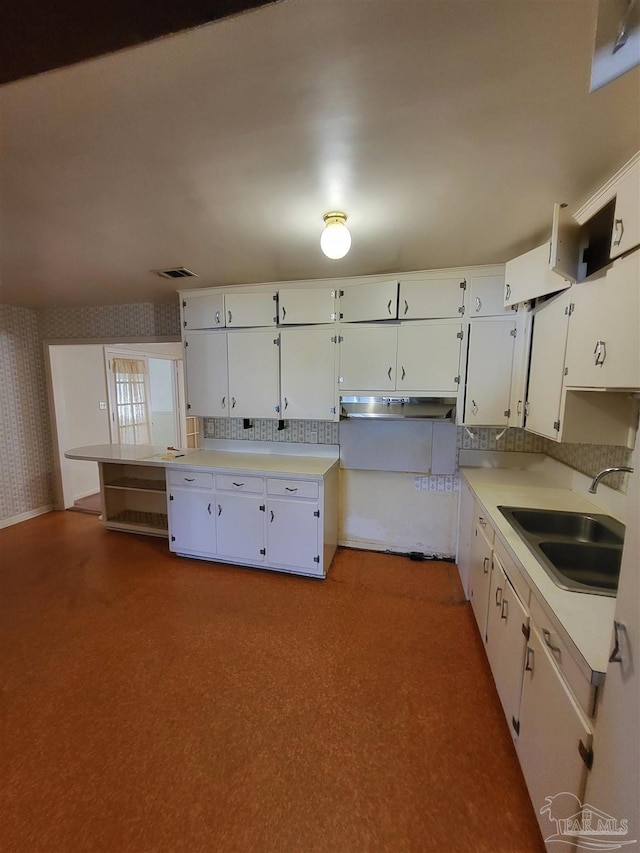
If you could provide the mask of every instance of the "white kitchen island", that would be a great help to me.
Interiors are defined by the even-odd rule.
[[[98,462],[103,510],[102,522],[108,529],[168,537],[170,549],[179,555],[320,577],[325,577],[337,546],[338,448],[331,446],[260,443],[258,448],[246,441],[211,441],[206,449],[172,451],[162,447],[129,445],[97,445],[71,449],[64,454],[70,458]]]

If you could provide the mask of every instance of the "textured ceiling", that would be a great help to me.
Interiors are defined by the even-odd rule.
[[[7,84],[0,88],[0,302],[29,306],[121,303],[175,298],[176,282],[159,279],[150,270],[183,265],[200,275],[186,283],[201,286],[365,274],[505,261],[548,235],[554,200],[566,201],[573,210],[640,147],[640,76],[637,68],[592,94],[588,93],[596,14],[595,0],[286,0],[136,47]],[[318,249],[323,213],[335,208],[347,211],[353,238],[352,251],[341,261],[328,261]]]

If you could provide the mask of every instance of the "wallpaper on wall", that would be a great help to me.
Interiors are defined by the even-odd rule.
[[[164,303],[139,303],[127,305],[86,306],[82,307],[42,309],[39,313],[40,334],[43,340],[54,339],[103,338],[174,336],[180,336],[179,305],[177,295],[175,301]]]
[[[44,360],[38,332],[37,314],[32,310],[0,305],[0,466],[2,470],[2,480],[0,488],[0,519],[7,519],[53,503],[53,456],[48,411]]]

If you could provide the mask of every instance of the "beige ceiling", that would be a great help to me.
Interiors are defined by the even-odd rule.
[[[501,262],[546,238],[555,199],[576,207],[640,147],[640,72],[637,68],[592,94],[588,92],[596,13],[595,0],[289,0],[125,51],[6,85],[0,89],[0,302],[26,306],[90,305],[172,299],[179,284],[156,277],[150,270],[183,265],[199,274],[185,284],[203,286],[338,276]],[[342,261],[327,261],[318,249],[323,213],[335,208],[347,211],[354,244]]]

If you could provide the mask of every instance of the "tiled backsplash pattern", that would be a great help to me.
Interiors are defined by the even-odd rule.
[[[334,422],[317,420],[288,420],[284,422],[286,428],[278,430],[278,421],[271,419],[251,419],[252,427],[245,429],[243,419],[237,418],[204,418],[204,437],[214,439],[242,439],[258,441],[274,441],[299,443],[338,444],[339,440],[339,424]]]
[[[0,465],[2,469],[2,485],[0,489],[0,519],[10,518],[53,503],[53,461],[51,433],[48,417],[45,371],[36,313],[28,309],[0,305]]]
[[[135,337],[180,336],[179,304],[177,296],[175,300],[167,303],[140,303],[124,305],[89,306],[70,308],[49,308],[39,312],[40,331],[42,339],[116,338]]]

